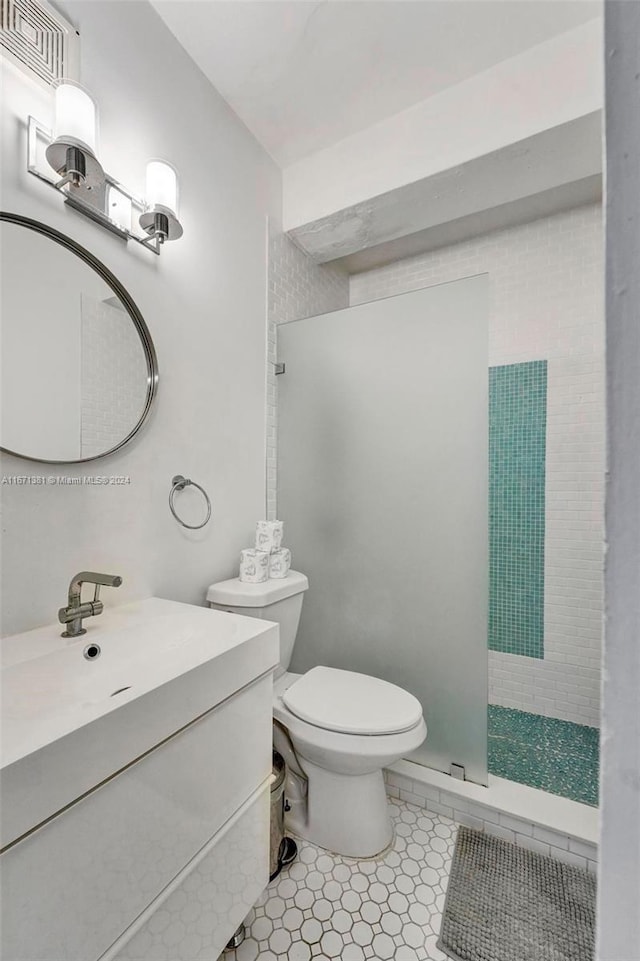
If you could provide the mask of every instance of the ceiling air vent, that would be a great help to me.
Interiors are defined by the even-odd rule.
[[[2,53],[32,78],[45,85],[50,85],[60,78],[78,79],[78,57],[79,37],[74,27],[69,23],[45,0],[0,0],[1,20],[0,45]]]

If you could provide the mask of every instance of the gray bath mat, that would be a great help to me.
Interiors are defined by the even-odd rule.
[[[456,961],[592,961],[594,954],[595,904],[595,877],[586,871],[471,829],[462,826],[458,831],[443,915],[438,948]]]

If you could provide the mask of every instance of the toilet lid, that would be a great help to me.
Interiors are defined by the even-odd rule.
[[[408,730],[417,725],[422,717],[421,703],[412,695],[398,686],[377,678],[357,673],[320,666],[314,668],[305,674],[283,693],[282,699],[286,707],[299,718],[321,728],[349,734],[376,735],[397,733]]]

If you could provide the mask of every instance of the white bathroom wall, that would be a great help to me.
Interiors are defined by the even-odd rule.
[[[3,485],[3,633],[13,633],[55,620],[57,609],[65,602],[69,580],[78,570],[93,569],[121,574],[125,580],[120,590],[102,592],[106,606],[151,594],[202,604],[207,584],[233,575],[238,551],[251,540],[254,523],[264,512],[265,456],[264,368],[266,331],[266,217],[280,214],[280,174],[273,162],[202,75],[147,2],[118,3],[83,0],[59,5],[80,31],[81,79],[99,101],[101,128],[101,159],[109,172],[139,193],[144,193],[144,166],[150,156],[170,159],[180,172],[183,239],[166,247],[159,258],[134,244],[129,245],[64,206],[58,194],[26,173],[26,119],[30,112],[46,123],[51,120],[49,98],[24,75],[3,64],[2,142],[2,208],[44,221],[76,239],[104,262],[127,287],[149,326],[158,353],[160,378],[157,406],[142,433],[120,453],[91,465],[53,469],[5,455],[1,475],[123,476],[131,481],[117,486]],[[167,505],[171,477],[180,472],[206,486],[213,503],[213,519],[202,532],[187,532],[174,522]],[[194,492],[186,491],[179,502],[190,518],[203,509]],[[25,283],[35,278],[34,264],[25,263]]]
[[[605,36],[606,90],[607,234],[607,459],[608,475],[606,509],[606,621],[604,662],[601,803],[601,866],[599,878],[597,961],[632,961],[637,957],[640,940],[640,700],[640,505],[638,479],[640,472],[640,441],[638,412],[640,408],[640,271],[640,117],[637,109],[640,93],[640,4],[614,1],[606,4]]]
[[[268,254],[268,347],[267,370],[267,517],[276,520],[277,512],[276,472],[277,468],[277,390],[278,382],[273,368],[277,358],[277,328],[279,324],[312,316],[349,306],[349,277],[340,267],[332,265],[319,266],[313,263],[310,258],[285,236],[274,222],[270,232]]]
[[[544,660],[489,651],[489,702],[590,725],[599,725],[599,698],[602,619],[602,567],[604,451],[604,363],[602,218],[599,205],[590,205],[391,264],[350,278],[352,305],[487,271],[491,289],[489,363],[498,365],[548,359]]]

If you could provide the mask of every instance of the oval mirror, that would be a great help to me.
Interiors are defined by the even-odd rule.
[[[52,463],[77,463],[93,460],[119,449],[138,432],[149,412],[158,384],[157,360],[151,336],[138,309],[124,287],[102,263],[72,239],[37,221],[2,211],[0,218],[1,323],[0,330],[0,445],[3,450],[30,460]]]

